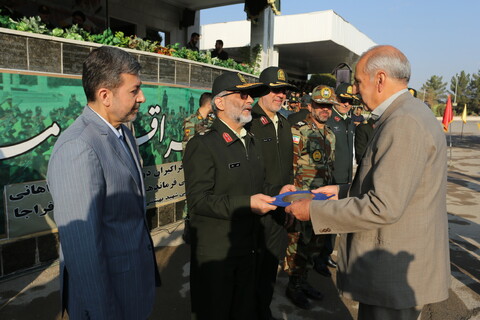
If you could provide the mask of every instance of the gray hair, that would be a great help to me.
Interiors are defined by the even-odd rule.
[[[377,49],[385,46],[381,45],[379,46],[375,46],[363,53],[360,59],[364,58],[366,55],[366,61],[364,67],[364,72],[370,75],[371,79],[377,71],[382,70],[386,72],[389,77],[399,80],[402,80],[408,83],[411,75],[411,66],[406,56],[399,50],[393,47],[389,50],[377,50]],[[373,53],[372,51],[377,51]]]
[[[212,109],[215,115],[217,114],[218,109],[215,103],[216,98],[219,98],[223,96],[228,93],[228,91],[224,91],[226,90],[222,91],[213,97],[211,101]]]

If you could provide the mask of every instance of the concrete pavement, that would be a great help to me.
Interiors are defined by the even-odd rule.
[[[449,300],[424,307],[421,320],[480,319],[480,161],[480,133],[479,126],[480,120],[476,119],[467,123],[464,127],[464,137],[460,138],[461,124],[458,120],[451,124],[452,136],[451,158],[449,162],[447,206],[448,212],[451,256],[452,283]],[[174,320],[188,320],[190,315],[188,274],[189,266],[189,247],[181,242],[182,224],[174,224],[153,234],[156,247],[157,260],[162,274],[163,286],[158,289],[155,307],[151,319]],[[49,319],[62,319],[59,312],[58,265],[54,264],[46,268],[0,281],[0,319],[10,320]],[[356,319],[357,303],[339,297],[335,288],[335,277],[325,278],[313,272],[309,275],[309,282],[319,288],[326,296],[323,301],[313,303],[314,307],[310,310],[301,310],[292,305],[284,296],[285,287],[288,280],[286,274],[280,271],[272,308],[275,316],[285,320],[310,319]]]

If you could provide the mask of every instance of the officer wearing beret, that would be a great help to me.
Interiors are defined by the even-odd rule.
[[[294,146],[294,157],[293,161],[294,171],[294,185],[300,190],[310,190],[332,183],[332,173],[335,156],[335,134],[325,125],[332,112],[332,107],[338,104],[333,88],[321,85],[314,88],[312,95],[312,103],[309,109],[310,113],[305,119],[292,126],[292,135]],[[323,295],[306,282],[310,262],[315,255],[327,256],[331,253],[325,250],[325,242],[327,238],[325,235],[318,236],[314,235],[311,224],[296,221],[294,228],[289,229],[289,242],[285,262],[285,270],[289,275],[289,281],[286,291],[287,296],[296,306],[308,310],[311,306],[307,297],[318,300],[322,299]]]
[[[215,79],[212,90],[213,99],[212,104],[216,117],[210,129],[192,138],[187,144],[183,161],[185,176],[187,202],[191,219],[191,256],[190,279],[192,319],[208,320],[241,319],[254,319],[256,311],[255,278],[257,235],[259,224],[258,217],[277,208],[270,203],[275,199],[264,194],[273,194],[281,188],[265,183],[265,172],[260,143],[244,130],[244,125],[251,121],[251,113],[253,97],[259,97],[269,92],[268,87],[260,83],[247,83],[240,73],[224,73]],[[290,191],[294,186],[282,188],[283,192]]]
[[[269,67],[261,72],[259,80],[269,87],[269,93],[259,98],[258,102],[253,107],[252,114],[253,120],[245,126],[261,142],[267,182],[273,185],[284,185],[293,183],[292,159],[293,147],[291,129],[290,125],[285,117],[279,113],[286,96],[287,90],[296,90],[296,87],[288,83],[288,77],[283,69],[276,67]],[[284,227],[285,221],[285,213],[282,207],[265,215],[260,218],[261,225],[259,239],[259,258],[257,266],[257,287],[258,319],[267,320],[273,319],[270,309],[270,305],[273,295],[279,261],[284,257],[287,241],[287,233]],[[277,195],[279,191],[275,190],[274,194],[269,195]]]

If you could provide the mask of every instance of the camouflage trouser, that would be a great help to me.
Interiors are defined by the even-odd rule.
[[[304,232],[294,231],[288,233],[288,244],[284,264],[284,271],[286,271],[289,276],[301,276],[306,275],[307,271],[313,267],[313,258],[321,253],[324,248],[327,235],[315,235],[312,230],[310,237],[307,233],[306,237]]]

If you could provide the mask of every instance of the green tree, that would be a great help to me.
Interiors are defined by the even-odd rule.
[[[308,84],[312,86],[312,88],[317,86],[320,85],[326,85],[331,87],[334,88],[336,87],[336,77],[329,73],[322,73],[320,74],[313,74],[310,79],[309,78]]]
[[[425,92],[425,102],[432,108],[440,103],[445,101],[446,97],[445,92],[446,94],[446,87],[447,83],[443,82],[443,77],[434,75],[429,79],[427,80],[425,84],[422,85],[421,90]]]
[[[450,92],[452,95],[452,102],[456,102],[458,106],[454,106],[454,109],[458,115],[463,111],[463,105],[469,103],[469,91],[468,87],[470,82],[470,74],[466,74],[463,70],[459,73],[461,74],[457,74],[451,79],[450,88]],[[456,98],[455,96],[456,93]]]
[[[468,86],[469,101],[467,104],[467,109],[471,112],[476,114],[480,114],[480,69],[476,74],[472,74],[471,80]]]

